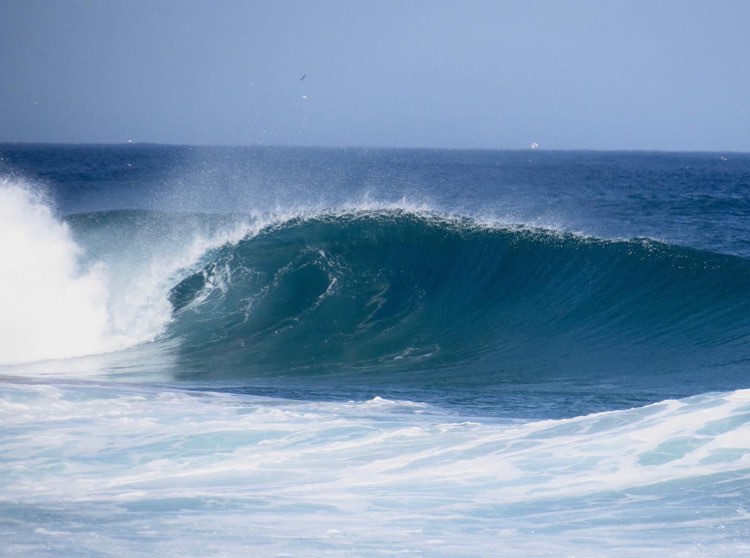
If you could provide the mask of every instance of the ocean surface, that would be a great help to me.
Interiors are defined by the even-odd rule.
[[[750,555],[750,155],[734,153],[479,151],[245,147],[0,145],[0,556],[419,556],[722,557]]]

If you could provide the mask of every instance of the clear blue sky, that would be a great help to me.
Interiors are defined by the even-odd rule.
[[[494,1],[384,0],[360,1],[126,0],[0,0],[0,141],[43,142],[157,142],[161,143],[523,148],[536,141],[544,148],[699,150],[750,150],[750,0],[607,1],[603,0]]]

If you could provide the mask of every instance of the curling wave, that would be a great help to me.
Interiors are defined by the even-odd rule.
[[[24,218],[34,234],[13,237],[17,253],[33,252],[33,265],[11,265],[15,257],[5,249],[4,296],[11,311],[3,316],[3,364],[117,351],[117,361],[93,362],[98,370],[167,371],[171,378],[222,385],[315,387],[321,397],[338,390],[349,397],[357,386],[398,397],[398,389],[439,390],[444,398],[452,387],[474,402],[484,393],[494,402],[497,392],[546,389],[555,401],[582,390],[612,393],[646,393],[634,404],[669,397],[745,387],[750,354],[750,260],[643,239],[606,240],[538,229],[481,224],[471,219],[395,207],[308,214],[273,220],[233,216],[169,214],[144,211],[110,211],[72,215],[62,222],[29,195],[5,188],[20,200],[13,231]],[[613,408],[610,401],[590,409]],[[64,371],[87,368],[81,363]]]
[[[207,253],[202,267],[173,286],[169,295],[174,311],[166,336],[180,338],[180,372],[232,377],[337,375],[411,383],[451,382],[478,386],[534,379],[627,376],[634,381],[675,372],[730,377],[747,364],[750,327],[750,262],[744,259],[673,246],[647,240],[603,240],[537,230],[480,226],[474,221],[398,211],[369,211],[291,219],[265,228],[239,242]]]

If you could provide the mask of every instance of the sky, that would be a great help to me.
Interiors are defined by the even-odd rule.
[[[750,0],[556,0],[494,1],[390,0],[350,1],[152,0],[0,0],[0,142],[234,144],[519,149],[536,142],[544,149],[750,151]]]

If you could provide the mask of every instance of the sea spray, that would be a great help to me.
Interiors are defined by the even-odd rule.
[[[137,229],[117,229],[117,223],[106,221],[106,214],[91,214],[80,219],[91,221],[102,217],[105,221],[92,237],[86,237],[84,250],[69,222],[59,218],[40,188],[20,180],[5,178],[0,182],[0,307],[4,310],[0,326],[0,364],[7,365],[112,352],[157,339],[173,315],[168,295],[174,283],[193,271],[196,264],[208,250],[241,240],[249,232],[246,221],[235,221],[229,226],[205,230],[181,220],[172,224],[166,246],[162,229],[159,236],[145,237]]]
[[[79,264],[81,249],[72,238],[69,228],[58,220],[41,195],[33,191],[30,185],[4,178],[0,183],[0,307],[3,315],[0,321],[0,363],[9,364],[27,361],[69,357],[104,351],[113,348],[107,337],[107,290],[104,270],[95,264],[83,269]]]

